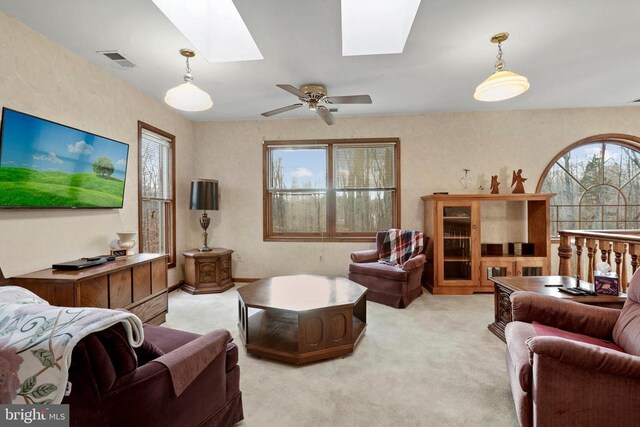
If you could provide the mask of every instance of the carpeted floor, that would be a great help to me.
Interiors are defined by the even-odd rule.
[[[368,327],[353,355],[298,367],[247,355],[237,332],[237,293],[235,288],[220,294],[194,296],[180,291],[173,292],[169,299],[169,312],[165,326],[200,333],[219,328],[229,329],[240,347],[241,389],[243,396],[245,419],[240,425],[253,427],[350,426],[514,426],[518,425],[508,383],[504,361],[505,344],[486,329],[493,317],[493,295],[455,296],[434,296],[426,293],[411,304],[408,309],[400,310],[371,302],[367,303]]]

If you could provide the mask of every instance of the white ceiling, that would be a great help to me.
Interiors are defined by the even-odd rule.
[[[331,96],[371,94],[373,105],[341,105],[336,116],[357,115],[403,114],[435,112],[582,107],[628,105],[629,101],[640,98],[640,0],[422,0],[403,54],[347,57],[341,57],[340,0],[233,0],[265,58],[260,61],[209,64],[200,54],[191,63],[196,84],[212,96],[215,107],[205,112],[184,114],[194,120],[260,119],[259,113],[297,102],[295,97],[274,86],[279,82],[297,86],[312,82],[325,83]],[[0,9],[132,85],[161,100],[168,89],[182,82],[184,62],[177,50],[193,47],[150,0],[0,0]],[[503,47],[508,68],[529,78],[531,89],[523,95],[506,101],[487,104],[473,100],[474,88],[493,72],[496,48],[489,40],[492,34],[505,30],[512,35]],[[123,71],[95,51],[118,50],[137,65],[135,69]],[[301,109],[282,114],[277,118],[312,117],[312,111]]]

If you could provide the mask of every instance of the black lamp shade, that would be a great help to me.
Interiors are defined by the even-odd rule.
[[[198,179],[191,182],[190,210],[218,210],[218,180]]]

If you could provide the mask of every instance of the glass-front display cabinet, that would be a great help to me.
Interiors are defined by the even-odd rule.
[[[536,276],[549,274],[550,258],[549,201],[553,194],[536,194],[477,194],[473,195],[455,194],[436,194],[422,197],[424,204],[424,230],[430,240],[422,283],[433,294],[469,294],[477,292],[494,292],[492,278],[511,276]]]
[[[473,249],[477,246],[476,241],[478,236],[477,207],[475,203],[455,203],[439,203],[438,210],[438,221],[441,225],[442,239],[435,244],[442,245],[441,251],[442,255],[440,265],[436,266],[439,281],[444,286],[472,286],[476,275]]]

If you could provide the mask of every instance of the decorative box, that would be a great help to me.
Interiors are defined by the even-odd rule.
[[[522,256],[533,256],[535,252],[535,245],[532,243],[516,242],[508,243],[508,251],[509,255]]]
[[[501,243],[482,243],[481,246],[481,255],[484,256],[502,256],[503,254],[503,244]]]
[[[594,271],[594,288],[597,294],[612,295],[618,295],[618,280],[617,273],[613,272],[607,273],[603,273],[599,271]]]

